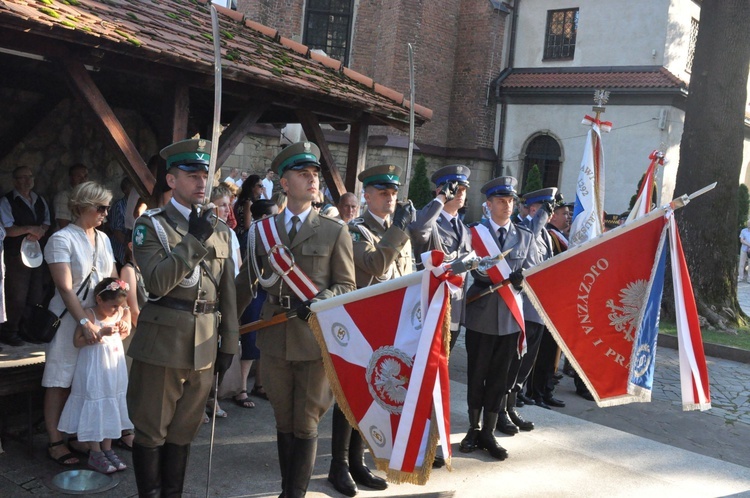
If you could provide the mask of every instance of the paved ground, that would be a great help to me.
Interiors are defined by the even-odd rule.
[[[677,351],[664,347],[658,348],[653,402],[601,409],[575,395],[571,378],[563,378],[557,393],[568,405],[559,411],[524,406],[522,414],[537,424],[537,430],[512,437],[503,436],[500,443],[510,451],[510,459],[499,464],[484,454],[465,455],[456,451],[468,425],[465,406],[465,351],[459,343],[452,358],[452,425],[453,471],[435,470],[427,486],[393,485],[385,492],[360,491],[360,496],[459,496],[592,496],[750,496],[750,364],[708,357],[713,409],[706,412],[682,412],[680,404]],[[217,422],[210,495],[218,497],[277,496],[279,488],[272,410],[267,402],[256,400],[257,408],[248,410],[223,402],[230,416]],[[55,495],[46,484],[63,469],[45,458],[45,436],[36,435],[31,456],[23,444],[4,440],[5,453],[0,456],[0,496]],[[185,496],[206,496],[209,426],[203,426],[193,447]],[[323,421],[317,461],[309,496],[339,496],[326,481],[330,455],[330,412]],[[132,470],[117,474],[118,486],[98,496],[116,497],[137,495]],[[740,300],[744,309],[750,311],[750,284],[740,284]]]

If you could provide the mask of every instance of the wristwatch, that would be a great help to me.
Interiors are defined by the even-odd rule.
[[[84,327],[85,326],[91,321],[86,317],[83,317],[79,322],[80,326]]]

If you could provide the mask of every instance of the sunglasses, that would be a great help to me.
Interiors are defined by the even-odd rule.
[[[102,214],[109,212],[110,206],[104,205],[100,205],[96,207],[96,209],[97,213]]]

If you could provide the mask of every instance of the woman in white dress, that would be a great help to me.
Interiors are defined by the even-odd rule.
[[[46,346],[46,361],[42,384],[45,388],[44,411],[45,423],[49,438],[48,457],[62,465],[74,465],[79,462],[66,445],[58,428],[59,419],[68,396],[79,352],[72,342],[76,326],[81,325],[88,341],[95,341],[98,327],[88,319],[83,309],[95,305],[93,289],[103,278],[117,276],[112,248],[107,235],[95,229],[105,220],[112,197],[112,192],[94,182],[86,182],[77,186],[71,193],[69,203],[73,222],[50,237],[44,252],[56,289],[55,295],[49,305],[50,311],[59,315],[66,310],[54,339]]]

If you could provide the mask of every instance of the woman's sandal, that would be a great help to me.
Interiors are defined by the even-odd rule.
[[[134,431],[128,431],[123,433],[119,439],[114,440],[114,442],[118,447],[127,451],[132,451],[132,445],[134,437]],[[125,438],[129,438],[130,444],[126,442]]]
[[[258,397],[265,400],[268,400],[268,396],[263,387],[259,385],[255,385],[250,392],[251,395]]]
[[[205,409],[207,415],[211,416],[213,412],[214,398],[208,398],[206,406],[206,411]],[[216,418],[228,418],[228,413],[217,405],[216,414]]]
[[[73,435],[73,436],[68,437],[67,443],[72,452],[80,454],[85,456],[89,456],[90,452],[89,446],[85,443],[78,441],[77,436]]]
[[[247,394],[247,390],[242,390],[236,395],[232,398],[235,404],[243,408],[254,408],[255,406],[254,402],[250,400]],[[245,394],[245,398],[238,399],[238,395],[239,396],[243,394]]]
[[[48,443],[47,455],[49,459],[50,459],[62,466],[72,466],[76,465],[80,463],[79,459],[71,452],[68,449],[67,453],[66,453],[59,457],[54,457],[50,451],[52,449],[59,446],[64,446],[65,444],[64,439],[53,443]],[[64,447],[67,449],[67,446]]]

